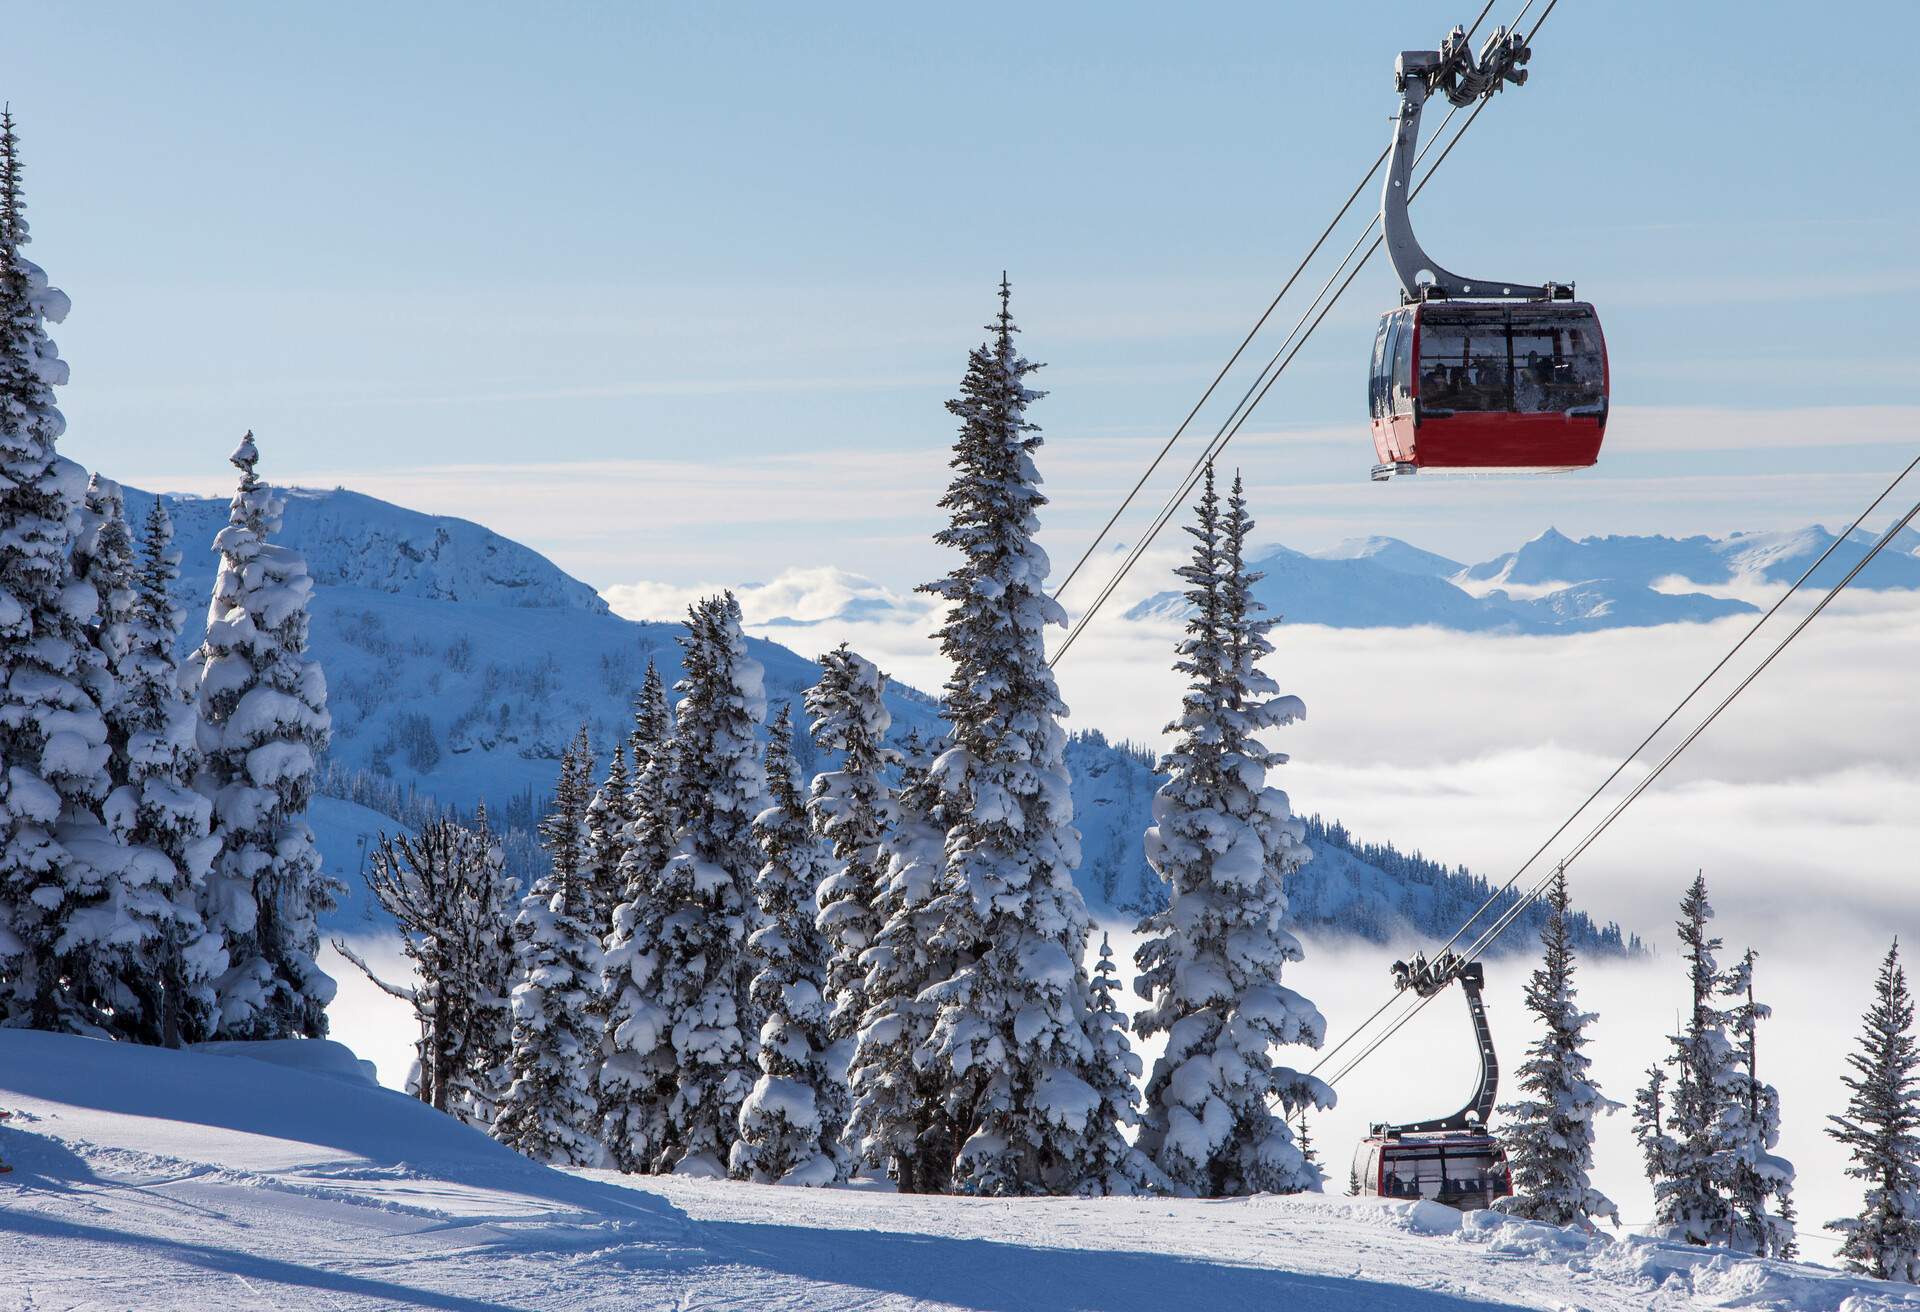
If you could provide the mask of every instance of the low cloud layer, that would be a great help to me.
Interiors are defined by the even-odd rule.
[[[1298,809],[1338,817],[1366,839],[1390,842],[1503,879],[1514,871],[1751,626],[1754,616],[1716,622],[1554,637],[1494,637],[1428,629],[1348,630],[1282,624],[1268,667],[1285,689],[1306,699],[1309,719],[1272,736],[1293,761],[1276,774]],[[1667,923],[1678,884],[1698,867],[1729,884],[1724,914],[1760,943],[1799,933],[1811,922],[1920,928],[1910,892],[1913,852],[1920,852],[1920,701],[1907,695],[1920,638],[1920,592],[1844,593],[1581,858],[1574,877],[1582,904],[1643,932]],[[1176,625],[1102,618],[1058,667],[1072,727],[1159,745],[1181,691],[1170,665]],[[908,611],[883,621],[759,627],[758,634],[806,650],[847,640],[901,680],[933,691],[946,669],[928,638],[933,611]],[[1602,808],[1620,797],[1768,651],[1803,609],[1779,615],[1602,798]],[[1596,808],[1549,848],[1549,859],[1568,850],[1604,812]]]

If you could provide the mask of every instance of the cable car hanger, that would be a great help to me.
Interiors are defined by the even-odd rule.
[[[1409,214],[1411,179],[1423,109],[1431,94],[1440,92],[1457,108],[1491,96],[1509,84],[1524,85],[1531,51],[1524,36],[1503,26],[1495,29],[1484,42],[1477,60],[1472,56],[1466,32],[1456,24],[1437,50],[1403,51],[1395,62],[1395,85],[1402,97],[1382,192],[1381,215],[1385,244],[1401,286],[1402,304],[1438,297],[1553,300],[1573,298],[1573,283],[1526,284],[1487,279],[1470,279],[1450,272],[1425,253],[1412,229]]]

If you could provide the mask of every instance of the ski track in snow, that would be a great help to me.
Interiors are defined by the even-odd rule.
[[[219,1054],[165,1052],[61,1036],[0,1031],[0,1103],[15,1113],[0,1131],[0,1152],[16,1169],[0,1180],[0,1308],[11,1309],[665,1309],[1117,1309],[1313,1309],[1317,1312],[1456,1312],[1484,1308],[1656,1312],[1700,1308],[1920,1310],[1920,1290],[1633,1239],[1619,1241],[1417,1204],[1312,1196],[1234,1200],[995,1200],[899,1196],[871,1185],[825,1191],[542,1169],[410,1099],[367,1082],[339,1044],[261,1045],[270,1061],[250,1060],[236,1044]]]

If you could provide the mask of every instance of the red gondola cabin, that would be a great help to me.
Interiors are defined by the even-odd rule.
[[[1373,437],[1380,466],[1377,477],[1426,469],[1515,470],[1544,471],[1587,467],[1597,462],[1608,414],[1608,364],[1600,323],[1591,303],[1568,301],[1471,302],[1436,299],[1407,304],[1382,316],[1374,345],[1370,398]]]

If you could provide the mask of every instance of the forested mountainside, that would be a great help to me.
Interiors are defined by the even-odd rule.
[[[354,881],[364,839],[385,820],[409,827],[442,810],[466,814],[482,799],[507,837],[513,864],[527,876],[544,860],[529,832],[552,787],[561,750],[584,723],[604,769],[607,749],[630,728],[631,700],[651,659],[669,685],[680,677],[679,624],[629,621],[611,613],[596,593],[537,553],[467,520],[427,515],[349,491],[291,490],[280,539],[306,554],[315,583],[310,640],[327,678],[335,730],[321,789],[338,801],[316,826],[331,871]],[[1382,846],[1355,844],[1338,825],[1309,830],[1315,857],[1292,881],[1294,912],[1303,927],[1380,942],[1395,935],[1448,935],[1488,891],[1478,877]],[[1095,914],[1125,922],[1161,904],[1165,889],[1144,861],[1141,842],[1159,781],[1150,752],[1091,731],[1074,735],[1066,750],[1084,859],[1075,877]],[[178,594],[190,617],[182,648],[198,645],[215,561],[211,540],[228,513],[224,498],[167,497],[184,557]],[[777,643],[750,638],[750,653],[763,664],[770,709],[790,703],[799,728],[795,754],[804,773],[822,765],[807,737],[802,693],[820,677],[816,661]],[[941,728],[934,699],[896,682],[887,697],[896,735]],[[1620,933],[1582,920],[1577,931],[1590,950],[1621,951]],[[129,514],[143,517],[149,495],[128,489]],[[1539,912],[1529,914],[1510,942],[1528,943]],[[343,914],[361,915],[364,900],[350,897]]]

